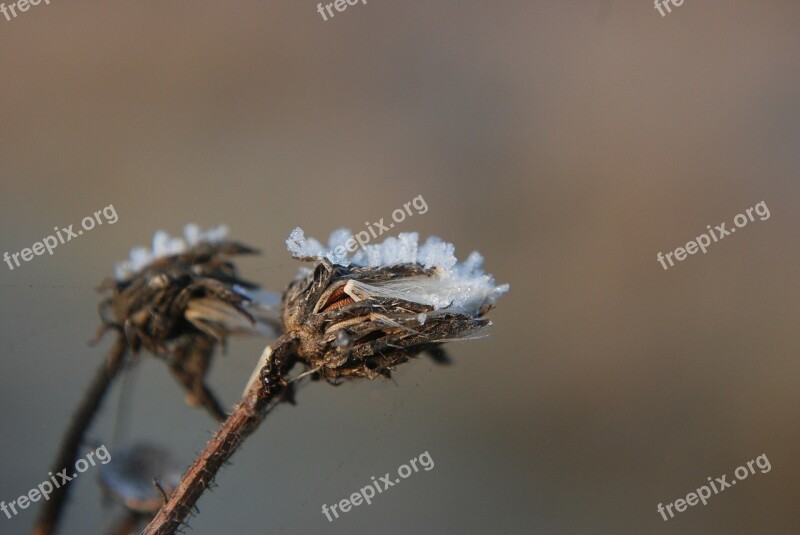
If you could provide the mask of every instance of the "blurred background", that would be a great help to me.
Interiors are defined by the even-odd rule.
[[[686,2],[663,18],[649,1],[367,2],[324,21],[311,0],[290,2],[42,3],[9,22],[0,17],[0,199],[1,251],[16,252],[112,203],[120,217],[12,270],[0,263],[0,500],[11,501],[46,478],[62,433],[112,339],[89,348],[98,320],[96,287],[136,245],[146,245],[157,228],[177,235],[187,222],[229,225],[234,238],[260,248],[264,254],[238,262],[242,275],[280,293],[298,270],[283,242],[296,225],[318,239],[343,226],[358,231],[421,194],[430,208],[394,227],[452,240],[460,259],[477,249],[486,257],[486,270],[511,287],[491,315],[496,327],[484,340],[448,346],[455,363],[442,367],[424,357],[400,368],[392,381],[361,381],[333,387],[314,382],[299,390],[297,406],[280,406],[217,478],[218,487],[201,500],[189,533],[796,533],[800,522],[798,265],[800,145],[800,3],[785,1]],[[88,437],[113,449],[142,439],[167,446],[187,465],[217,428],[203,411],[190,408],[163,363],[146,355],[127,379],[124,396],[118,383]],[[103,533],[120,511],[103,504],[93,468],[75,481],[61,533]],[[232,339],[226,354],[217,356],[209,382],[227,404],[235,403],[267,339]],[[436,465],[329,523],[320,511],[427,450]],[[762,200],[772,214],[665,271],[655,259]],[[671,502],[764,453],[773,467],[664,522],[655,506]],[[28,533],[39,510],[33,506],[10,520],[0,515],[0,533]],[[111,439],[121,404],[126,423],[117,445]]]

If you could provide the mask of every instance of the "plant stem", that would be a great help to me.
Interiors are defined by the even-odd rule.
[[[85,435],[100,407],[113,381],[121,369],[128,346],[124,335],[120,334],[114,344],[107,359],[100,366],[65,434],[51,470],[55,474],[66,468],[71,470],[77,460],[79,449],[83,442]],[[62,485],[53,492],[43,508],[33,530],[33,535],[50,535],[55,533],[68,496],[69,485]]]
[[[184,475],[180,483],[167,502],[143,531],[141,535],[170,535],[179,528],[222,466],[233,454],[249,435],[256,430],[265,417],[268,405],[283,393],[283,374],[285,369],[289,367],[290,357],[294,349],[295,339],[285,335],[276,341],[275,347],[261,371],[261,377],[267,379],[263,382],[257,377],[245,392],[242,398],[200,455],[196,459]]]

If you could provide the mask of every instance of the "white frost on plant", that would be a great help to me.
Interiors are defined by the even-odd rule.
[[[128,278],[156,260],[162,258],[183,253],[202,243],[220,243],[228,238],[228,226],[222,225],[204,232],[198,225],[190,223],[184,227],[184,237],[170,237],[166,231],[159,230],[154,233],[151,249],[146,247],[134,247],[131,251],[128,260],[115,264],[115,275],[117,280],[123,280]]]
[[[496,285],[494,278],[482,270],[483,257],[477,252],[472,252],[463,264],[457,262],[454,245],[432,236],[419,246],[419,234],[415,232],[401,233],[396,237],[389,237],[379,244],[368,244],[351,254],[346,244],[355,249],[352,233],[347,229],[340,229],[332,233],[327,249],[315,238],[307,238],[301,228],[295,228],[286,242],[288,249],[294,257],[301,258],[313,257],[326,258],[333,264],[344,266],[354,265],[360,267],[383,267],[402,264],[416,264],[428,269],[436,269],[433,277],[423,276],[407,277],[390,281],[368,284],[352,280],[344,290],[356,300],[366,299],[370,295],[388,298],[396,298],[431,306],[437,311],[454,312],[470,315],[478,314],[485,306],[493,304],[501,295],[509,290],[509,284]],[[421,324],[427,318],[423,314]]]
[[[288,249],[295,258],[323,256],[324,249],[320,242],[312,238],[306,238],[302,229],[298,227],[293,230],[286,242]]]

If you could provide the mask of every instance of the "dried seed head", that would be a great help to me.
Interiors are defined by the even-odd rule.
[[[136,354],[141,348],[166,359],[172,372],[187,391],[187,401],[193,405],[204,405],[218,418],[224,418],[224,413],[203,383],[214,348],[230,334],[260,334],[274,336],[279,328],[278,298],[239,277],[230,256],[255,253],[254,249],[226,239],[221,229],[204,233],[190,224],[186,231],[186,240],[170,237],[162,231],[156,233],[152,252],[135,249],[129,261],[117,269],[117,279],[106,281],[104,288],[113,292],[100,306],[105,329],[113,328],[123,332],[132,351]]]
[[[113,296],[103,304],[102,314],[106,324],[124,329],[132,348],[136,351],[141,347],[156,354],[170,353],[170,346],[188,336],[207,336],[221,342],[228,334],[257,333],[273,335],[277,320],[278,297],[261,290],[254,284],[240,278],[230,257],[242,254],[250,254],[258,252],[242,244],[226,240],[222,231],[224,227],[203,234],[193,225],[187,225],[185,241],[179,238],[171,238],[162,231],[155,232],[153,253],[131,253],[132,259],[145,257],[150,261],[142,265],[135,259],[124,263],[125,269],[117,268],[117,274],[126,273],[124,277],[105,283],[104,288],[112,290]]]
[[[295,334],[299,342],[298,357],[320,376],[327,378],[388,376],[392,368],[422,351],[431,349],[442,343],[478,337],[491,322],[484,317],[500,295],[508,290],[508,285],[496,286],[492,277],[481,272],[481,256],[474,252],[464,264],[457,264],[453,246],[433,237],[419,248],[416,233],[403,234],[348,257],[341,254],[341,244],[330,242],[336,253],[326,250],[315,240],[305,238],[301,229],[295,229],[286,244],[296,258],[314,262],[313,270],[303,270],[284,295],[283,321],[285,332]],[[337,231],[333,236],[345,236],[347,231]]]
[[[155,513],[163,503],[163,497],[152,481],[157,480],[162,489],[167,495],[171,494],[180,482],[184,467],[174,459],[168,451],[160,447],[147,444],[139,444],[129,448],[116,451],[113,456],[113,462],[102,465],[99,479],[102,487],[108,495],[131,511],[138,513]]]

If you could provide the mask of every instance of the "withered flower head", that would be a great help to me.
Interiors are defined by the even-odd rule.
[[[179,485],[184,466],[174,459],[170,452],[158,446],[141,443],[130,448],[114,451],[113,462],[101,466],[99,481],[106,494],[129,510],[136,513],[155,513],[163,503],[164,497],[152,481],[157,480],[164,493],[168,495]]]
[[[278,325],[277,298],[261,290],[254,284],[240,278],[230,256],[255,253],[254,249],[227,239],[227,230],[224,226],[204,233],[195,225],[187,225],[184,238],[172,238],[163,231],[155,232],[152,250],[137,247],[131,252],[130,260],[117,265],[116,279],[105,283],[104,288],[112,291],[112,296],[100,305],[105,329],[114,328],[122,332],[134,354],[143,349],[166,360],[171,370],[187,391],[187,401],[194,405],[202,404],[221,420],[226,415],[203,382],[214,348],[229,335],[242,333],[274,335]]]
[[[344,377],[366,377],[389,376],[392,368],[423,351],[436,349],[439,344],[478,337],[491,323],[485,316],[500,295],[509,289],[508,285],[497,286],[491,276],[483,273],[481,255],[474,251],[462,265],[456,261],[453,245],[432,237],[420,246],[417,233],[403,233],[380,244],[368,245],[351,256],[347,254],[346,245],[351,234],[344,228],[332,235],[327,249],[314,239],[305,237],[300,228],[294,230],[287,241],[288,248],[295,258],[315,263],[312,269],[304,269],[284,294],[283,321],[285,332],[294,334],[298,342],[297,356],[306,363],[312,372],[328,380]]]

